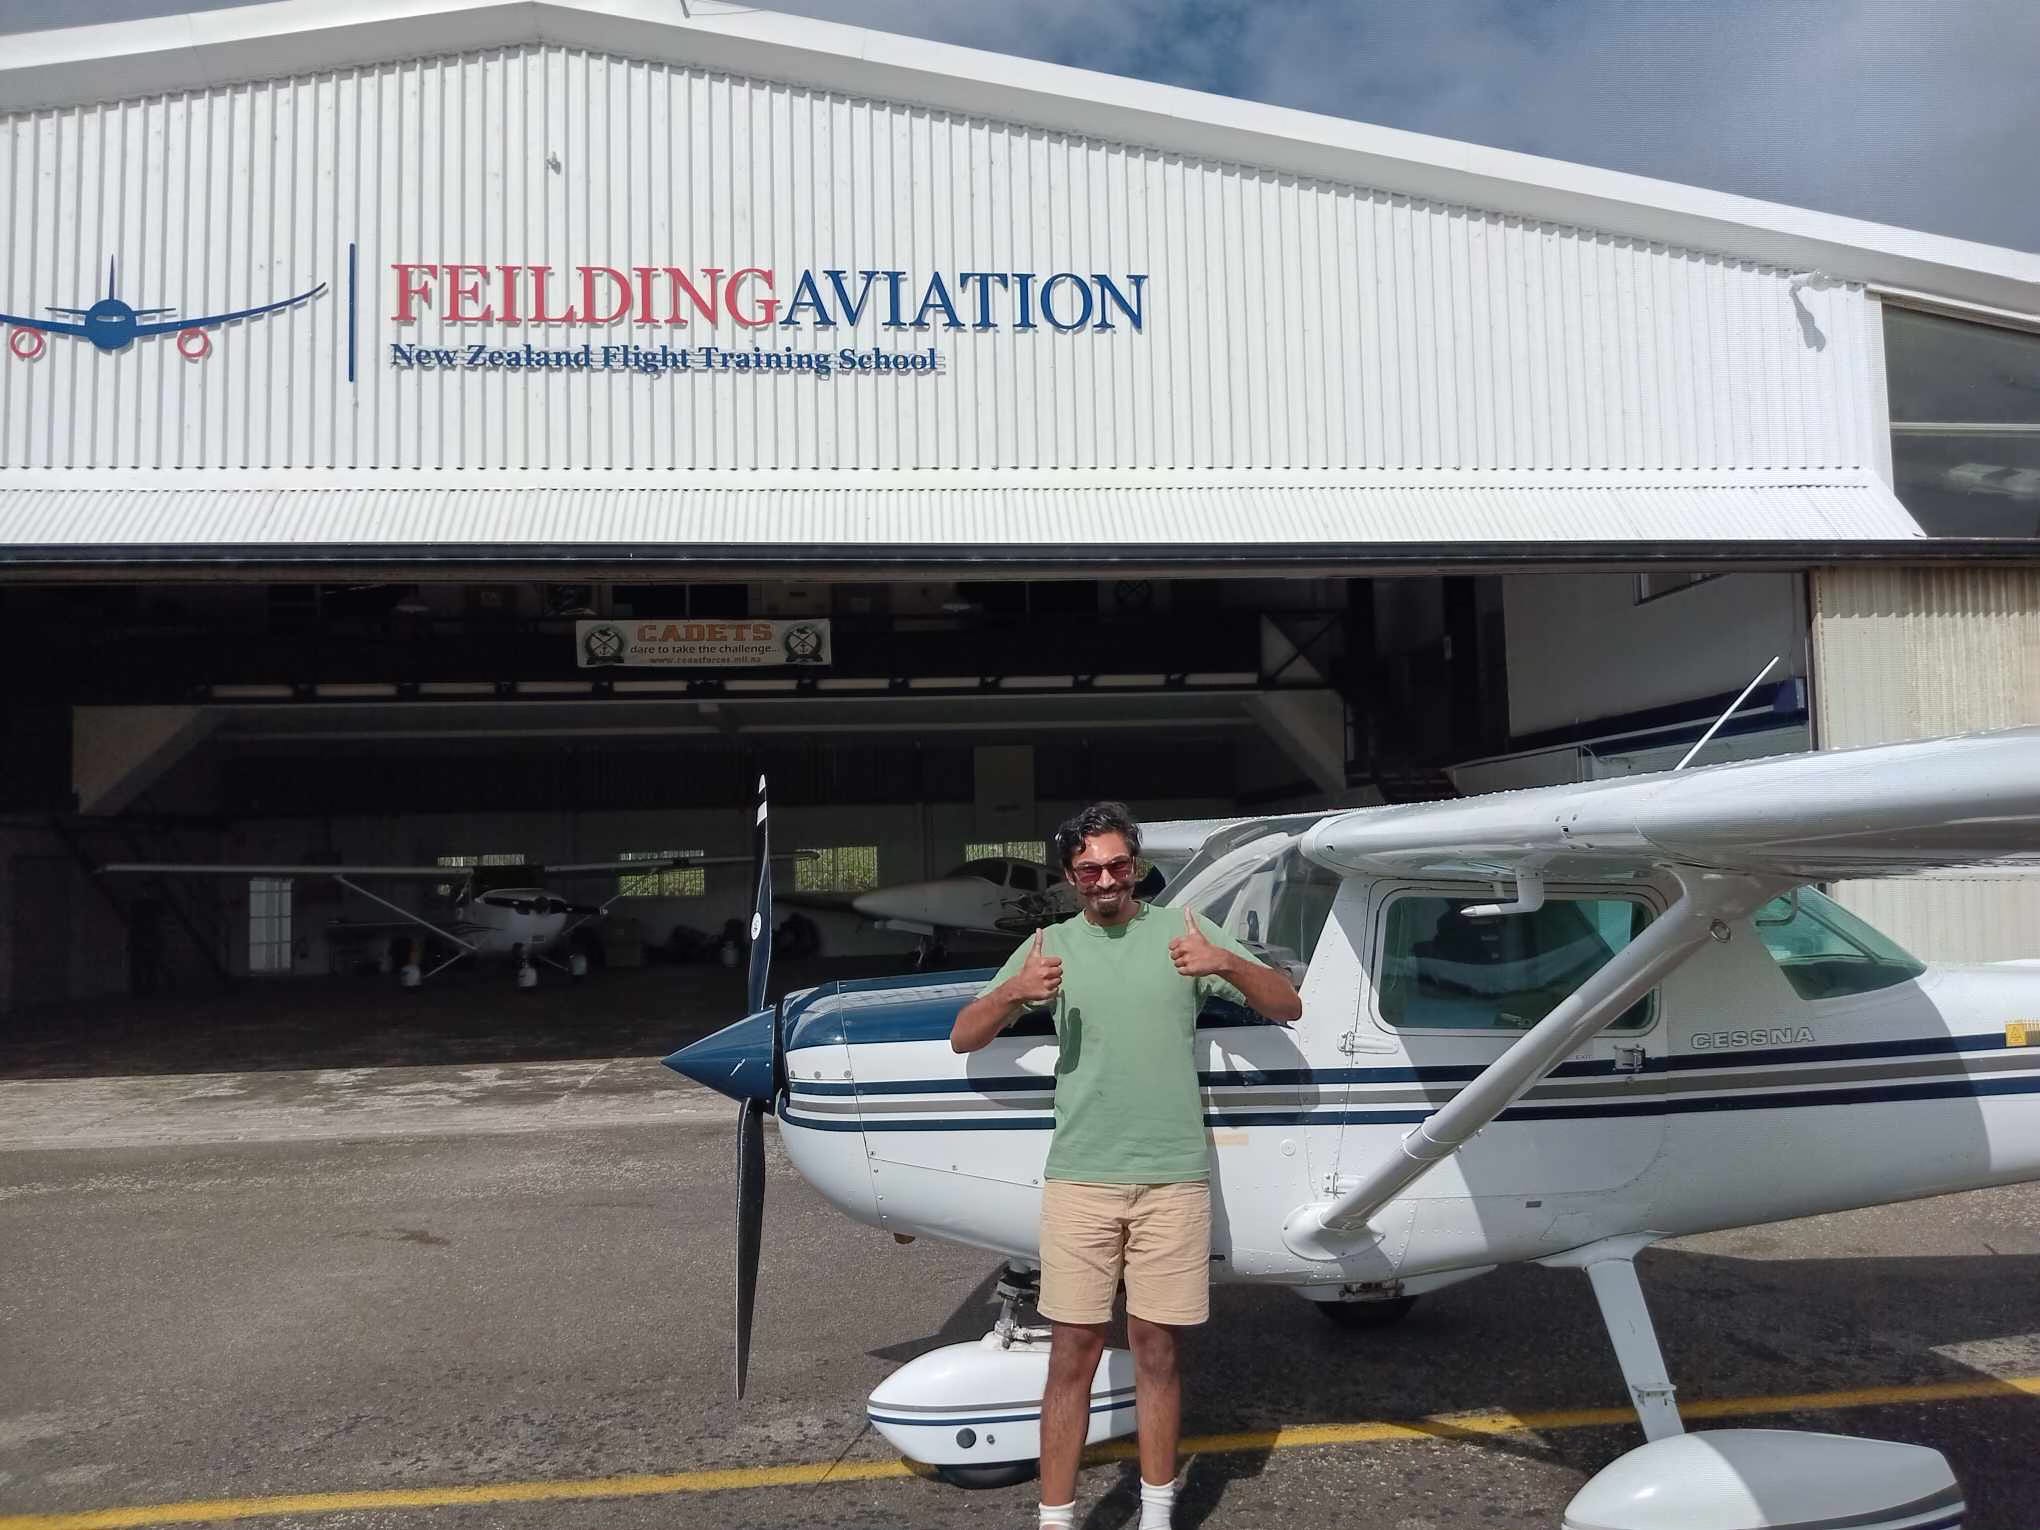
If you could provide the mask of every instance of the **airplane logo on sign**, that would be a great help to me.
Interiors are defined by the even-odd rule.
[[[174,308],[137,309],[116,295],[115,262],[110,258],[107,295],[86,309],[49,306],[47,312],[67,317],[58,320],[40,319],[0,313],[0,322],[15,326],[8,340],[10,351],[19,359],[34,359],[43,353],[49,333],[83,337],[101,352],[118,352],[139,338],[176,331],[179,352],[188,359],[201,359],[210,353],[211,341],[205,330],[231,321],[264,315],[313,299],[325,291],[325,283],[297,295],[266,304],[214,315],[182,318],[161,318],[175,312]]]

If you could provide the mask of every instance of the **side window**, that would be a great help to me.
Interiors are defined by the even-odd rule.
[[[1580,899],[1553,897],[1534,913],[1468,919],[1462,910],[1494,899],[1412,894],[1397,897],[1388,905],[1379,992],[1382,1019],[1397,1028],[1528,1030],[1647,927],[1652,916],[1645,904],[1628,898]],[[1610,1026],[1610,1030],[1640,1030],[1650,1023],[1655,995],[1646,995]]]
[[[1925,966],[1869,925],[1814,889],[1803,888],[1758,908],[1752,920],[1764,945],[1800,999],[1813,1000],[1871,992],[1915,979],[1924,973]]]

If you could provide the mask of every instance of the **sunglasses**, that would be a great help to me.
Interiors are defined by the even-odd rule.
[[[1130,880],[1137,864],[1133,857],[1121,856],[1104,863],[1076,863],[1071,868],[1072,876],[1078,884],[1087,887],[1095,886],[1109,875],[1113,882]]]

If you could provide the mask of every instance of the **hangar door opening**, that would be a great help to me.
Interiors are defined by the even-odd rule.
[[[913,582],[177,584],[19,588],[3,607],[10,635],[50,657],[15,710],[27,717],[10,840],[9,1003],[17,1010],[124,993],[165,1015],[249,985],[345,1016],[419,969],[424,992],[473,984],[495,1034],[516,1035],[557,992],[671,979],[696,986],[625,1005],[586,1001],[599,1016],[559,1045],[653,1049],[670,1041],[675,1010],[724,1019],[749,901],[749,807],[757,772],[770,776],[787,914],[781,966],[787,983],[992,960],[1011,942],[999,915],[1050,890],[1049,833],[1084,801],[1117,795],[1147,818],[1213,818],[1426,798],[1669,765],[1772,654],[1784,661],[1710,747],[1710,758],[1805,746],[1804,613],[1798,575],[1648,572],[1350,578],[959,580]],[[497,1004],[519,955],[484,925],[549,919],[565,946],[537,964],[539,998],[522,1010]],[[886,891],[948,882],[969,867],[990,913],[917,913]],[[103,877],[106,863],[254,868],[232,876]],[[398,1014],[398,1028],[424,1025],[429,997]]]

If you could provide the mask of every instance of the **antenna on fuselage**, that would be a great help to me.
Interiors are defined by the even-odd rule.
[[[107,296],[109,300],[114,299],[116,295],[115,284],[115,276],[116,258],[110,255],[109,262],[108,291]]]
[[[1749,683],[1724,712],[1706,731],[1674,768],[1674,772],[1683,770],[1705,746],[1728,719],[1740,709],[1747,698],[1781,661],[1782,655],[1773,657]]]

